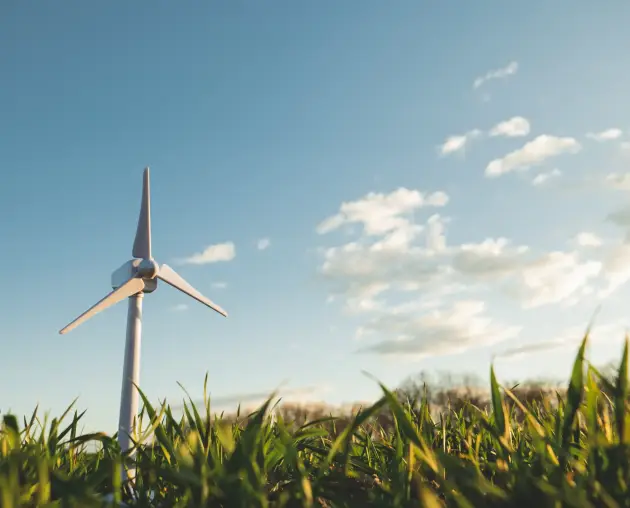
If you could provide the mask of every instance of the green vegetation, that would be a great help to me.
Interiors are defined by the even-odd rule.
[[[627,340],[618,370],[612,378],[599,373],[584,357],[588,335],[579,349],[569,382],[564,392],[521,402],[513,390],[499,386],[491,368],[489,406],[480,408],[469,401],[435,415],[429,399],[407,400],[382,386],[383,398],[342,421],[331,417],[302,424],[269,417],[271,399],[253,414],[231,420],[211,415],[209,402],[199,409],[190,401],[185,407],[183,418],[176,420],[166,403],[155,409],[143,395],[142,438],[153,437],[149,444],[137,447],[135,496],[121,480],[121,469],[129,457],[121,455],[115,438],[103,434],[77,435],[81,415],[69,409],[62,418],[40,423],[36,414],[20,423],[15,416],[5,415],[0,435],[0,503],[3,508],[22,506],[105,506],[105,494],[130,506],[211,507],[431,507],[613,507],[630,506],[630,412],[628,406],[628,345]],[[99,443],[98,451],[89,451],[92,444]]]

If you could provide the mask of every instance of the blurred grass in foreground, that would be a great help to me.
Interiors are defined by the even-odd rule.
[[[328,417],[306,422],[285,420],[280,414],[270,418],[272,397],[254,413],[229,419],[212,415],[208,396],[201,408],[189,400],[181,418],[175,418],[170,406],[153,407],[145,397],[136,442],[151,443],[135,447],[136,481],[133,489],[120,479],[122,468],[134,465],[127,454],[121,454],[115,436],[100,434],[78,435],[78,425],[83,415],[70,408],[58,419],[40,421],[36,412],[20,421],[14,415],[4,415],[0,436],[0,506],[7,508],[22,506],[106,506],[123,502],[130,506],[197,507],[431,507],[615,507],[630,506],[630,412],[628,406],[628,340],[615,376],[604,376],[584,358],[588,333],[578,352],[566,390],[521,402],[511,389],[499,386],[490,368],[490,396],[487,408],[467,401],[436,413],[427,396],[409,400],[381,385],[383,398],[343,419]]]

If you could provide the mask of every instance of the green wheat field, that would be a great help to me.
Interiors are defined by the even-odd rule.
[[[499,386],[490,367],[488,404],[480,405],[469,399],[436,411],[428,396],[406,397],[381,385],[382,397],[370,406],[361,408],[346,417],[322,417],[309,421],[290,420],[273,411],[272,397],[253,413],[228,417],[213,414],[208,397],[197,408],[190,398],[177,420],[166,403],[154,407],[141,392],[143,407],[140,418],[134,457],[120,453],[115,435],[78,433],[82,415],[71,407],[60,418],[40,420],[36,411],[24,417],[4,414],[0,434],[0,502],[2,507],[41,506],[251,507],[536,507],[630,507],[630,412],[628,406],[628,339],[614,374],[603,374],[585,359],[588,332],[579,347],[570,379],[563,389],[520,398],[517,387]],[[135,468],[134,485],[123,479],[122,468]]]

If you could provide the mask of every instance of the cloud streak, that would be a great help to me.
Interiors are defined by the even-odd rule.
[[[610,128],[603,131],[598,132],[594,133],[588,133],[586,136],[591,139],[596,141],[601,142],[619,139],[623,134],[622,130],[618,128]]]
[[[269,238],[262,238],[257,241],[257,249],[263,251],[261,250],[266,250],[271,244],[271,242]]]
[[[555,168],[548,172],[542,172],[535,176],[532,180],[532,185],[536,186],[540,186],[546,183],[548,181],[560,177],[562,173],[559,169]]]
[[[503,137],[520,137],[528,135],[530,131],[530,122],[525,118],[520,116],[516,116],[499,123],[489,130],[489,135],[492,137],[502,136]]]
[[[512,75],[516,74],[519,68],[518,62],[512,61],[504,67],[488,71],[485,75],[480,76],[475,79],[473,83],[473,89],[478,89],[484,84],[491,80],[504,79]]]
[[[225,262],[233,260],[236,255],[236,250],[233,242],[227,242],[223,243],[208,246],[201,252],[179,260],[179,264],[185,264],[200,265],[221,262]]]
[[[509,153],[504,157],[492,160],[487,166],[485,171],[486,177],[497,177],[504,174],[515,171],[528,169],[529,167],[539,165],[551,158],[556,157],[562,154],[574,154],[581,150],[581,146],[573,137],[559,137],[548,135],[540,135],[533,140],[528,142],[521,148]]]
[[[487,133],[477,128],[470,130],[463,134],[448,136],[443,143],[438,146],[438,151],[441,157],[448,156],[460,152],[464,152],[469,145],[475,140],[487,135],[492,138],[497,137],[513,138],[526,136],[530,133],[531,127],[529,120],[521,116],[514,116],[507,120],[502,121],[496,124],[487,131]]]
[[[475,139],[482,135],[482,131],[478,129],[473,129],[462,135],[454,135],[447,138],[438,148],[440,155],[445,156],[458,152],[464,151],[467,146]]]

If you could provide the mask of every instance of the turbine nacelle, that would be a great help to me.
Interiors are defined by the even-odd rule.
[[[111,285],[114,290],[120,287],[130,279],[136,277],[144,278],[145,287],[143,290],[144,293],[151,293],[157,289],[157,275],[159,272],[159,268],[157,264],[154,260],[133,259],[126,262],[113,272],[111,278]]]
[[[158,264],[152,259],[143,259],[140,263],[137,268],[137,275],[145,279],[154,279],[158,276],[159,270]]]

